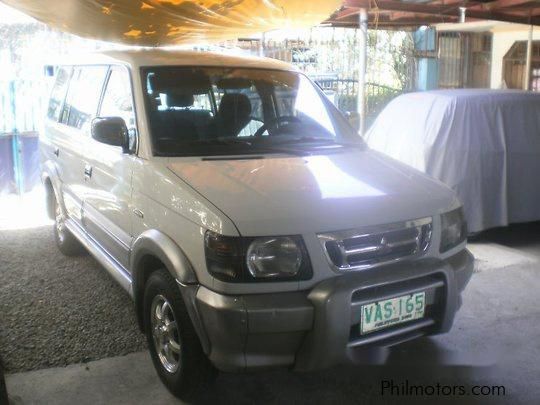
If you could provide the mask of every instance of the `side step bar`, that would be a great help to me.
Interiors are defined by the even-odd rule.
[[[112,257],[93,239],[84,232],[76,223],[69,219],[64,223],[67,228],[94,257],[129,294],[133,299],[132,279],[128,271]]]

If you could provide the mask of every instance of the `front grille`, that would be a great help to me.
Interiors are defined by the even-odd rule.
[[[421,255],[427,250],[431,242],[432,226],[432,219],[430,217],[421,219],[372,227],[367,227],[346,231],[320,234],[318,235],[331,265],[339,270],[358,270],[377,266]]]

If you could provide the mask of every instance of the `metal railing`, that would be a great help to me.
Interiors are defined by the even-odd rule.
[[[314,77],[315,82],[326,92],[330,91],[334,92],[333,99],[334,103],[340,111],[345,113],[357,110],[358,80],[352,79],[321,78]],[[391,100],[405,91],[376,83],[368,82],[366,85],[366,129],[381,111]]]

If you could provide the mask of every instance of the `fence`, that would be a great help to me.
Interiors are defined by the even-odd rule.
[[[358,81],[353,79],[321,78],[314,77],[314,79],[321,88],[326,91],[332,91],[335,93],[334,98],[335,105],[344,113],[357,110]],[[375,83],[366,83],[366,129],[370,125],[379,113],[386,105],[390,101],[397,96],[403,93],[402,90],[393,88]]]
[[[318,83],[341,111],[345,113],[357,110],[358,81],[354,79],[358,76],[359,43],[357,30],[348,29],[315,28],[308,31],[298,33],[298,38],[275,38],[245,39],[234,41],[228,45],[240,48],[249,53],[258,54],[292,63]],[[369,30],[368,35],[368,56],[367,83],[365,88],[366,100],[366,128],[368,128],[378,114],[389,101],[405,91],[413,89],[416,72],[414,56],[414,42],[411,34]]]

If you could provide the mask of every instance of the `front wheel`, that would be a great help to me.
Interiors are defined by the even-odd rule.
[[[65,216],[58,202],[55,199],[55,214],[54,235],[57,246],[62,253],[67,256],[78,256],[86,253],[85,249],[72,233],[69,231],[65,225]]]
[[[147,281],[144,297],[144,322],[147,341],[154,366],[160,379],[170,392],[177,397],[185,401],[193,400],[202,390],[205,385],[211,382],[216,375],[216,371],[207,358],[203,351],[198,338],[175,281],[166,270],[162,269],[153,273]]]

